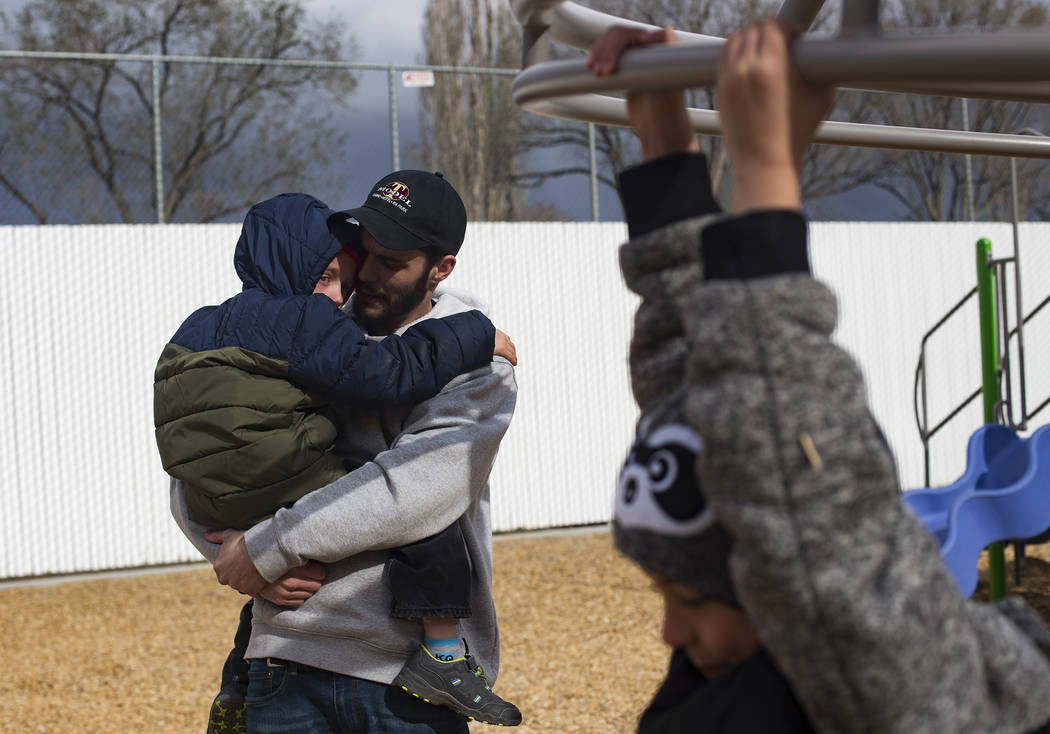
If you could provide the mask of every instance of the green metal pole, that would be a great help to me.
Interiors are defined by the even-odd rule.
[[[977,242],[976,251],[978,299],[979,305],[984,423],[996,423],[995,409],[1000,399],[998,388],[998,350],[996,328],[994,289],[994,268],[990,265],[992,244],[988,238],[982,238]],[[1005,597],[1005,569],[1004,546],[1001,541],[988,546],[989,576],[989,600],[996,600]]]

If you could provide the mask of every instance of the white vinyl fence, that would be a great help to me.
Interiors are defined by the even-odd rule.
[[[176,563],[199,558],[168,516],[168,482],[160,466],[152,431],[152,371],[163,344],[187,315],[201,305],[217,303],[240,289],[231,263],[238,225],[104,225],[90,226],[0,227],[0,402],[0,578]],[[629,391],[626,356],[635,301],[622,285],[615,253],[626,232],[623,224],[485,224],[472,224],[451,284],[487,299],[494,322],[513,337],[520,356],[518,409],[491,477],[495,531],[604,523],[610,518],[612,490],[636,417]],[[840,341],[857,356],[868,378],[874,410],[897,454],[904,486],[920,486],[923,474],[922,453],[913,415],[913,379],[921,335],[975,284],[974,243],[978,237],[991,237],[998,257],[1013,254],[1009,225],[818,223],[811,227],[813,269],[841,295]],[[972,303],[930,345],[931,416],[938,420],[981,383],[976,308]],[[1021,227],[1025,302],[1033,305],[1050,291],[1050,224]],[[933,482],[945,484],[961,472],[966,439],[982,418],[977,402],[933,440]],[[1042,364],[1050,341],[1050,313],[1035,318],[1026,333],[1031,406],[1050,395],[1050,381]]]

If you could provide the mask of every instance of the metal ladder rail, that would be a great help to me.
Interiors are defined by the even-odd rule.
[[[928,429],[929,421],[926,376],[926,356],[927,344],[931,336],[937,331],[971,299],[977,295],[979,289],[975,286],[926,332],[921,340],[920,355],[915,371],[915,379],[913,391],[913,400],[916,422],[924,450],[924,478],[925,486],[930,486],[930,461],[929,440],[968,405],[982,393],[980,387],[958,405],[932,429]],[[921,416],[920,413],[920,392],[921,394]]]
[[[1022,421],[1024,425],[1050,404],[1050,395],[1028,413],[1025,398],[1027,393],[1024,382],[1024,372],[1019,370],[1019,378],[1022,383]],[[1026,325],[1035,316],[1050,303],[1050,295],[1048,295],[1027,315],[1023,318],[1021,324]],[[1017,335],[1020,346],[1022,330],[1019,325],[1008,333],[1006,342],[1007,346],[1010,339]],[[1023,366],[1023,352],[1020,352],[1019,364]],[[1005,371],[1008,362],[1008,354],[1003,361]]]
[[[1000,364],[997,376],[1004,399],[997,402],[996,409],[1000,422],[1016,430],[1026,430],[1027,422],[1050,404],[1049,396],[1031,411],[1027,411],[1027,391],[1024,366],[1023,337],[1023,327],[1050,303],[1050,295],[1045,298],[1012,329],[1006,329],[1007,289],[1005,275],[1005,266],[1017,260],[1012,257],[992,261],[988,263],[995,268],[998,287],[997,318],[1000,332],[1007,335],[1001,347]],[[958,404],[942,419],[930,429],[927,397],[926,364],[928,339],[978,293],[976,287],[970,291],[925,333],[921,342],[920,355],[916,366],[913,393],[916,423],[924,449],[924,478],[926,486],[930,486],[930,439],[981,394],[980,386]],[[1016,421],[1013,414],[1014,390],[1011,365],[1010,341],[1016,337],[1018,347],[1018,386],[1017,391],[1021,405],[1021,421]]]

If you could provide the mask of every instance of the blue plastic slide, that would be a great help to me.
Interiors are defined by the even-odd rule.
[[[1041,427],[1027,439],[1019,438],[1013,430],[997,424],[987,424],[978,429],[968,442],[966,470],[957,481],[945,487],[910,490],[903,493],[903,498],[925,527],[938,538],[943,558],[965,598],[972,595],[977,585],[977,561],[982,550],[992,542],[1035,537],[1050,528],[1050,425]]]

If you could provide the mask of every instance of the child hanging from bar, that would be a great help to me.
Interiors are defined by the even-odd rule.
[[[751,24],[729,37],[721,55],[716,98],[732,168],[734,202],[726,215],[716,202],[679,91],[628,94],[628,111],[647,162],[620,177],[631,240],[619,253],[626,284],[641,297],[630,354],[632,389],[643,415],[616,492],[614,535],[618,548],[641,565],[664,600],[663,637],[673,649],[667,677],[639,722],[638,732],[738,732],[1021,733],[1050,731],[1050,635],[1038,614],[1018,598],[990,605],[962,599],[933,538],[902,504],[892,452],[868,408],[862,374],[849,356],[829,340],[836,321],[836,297],[810,274],[799,183],[802,155],[831,104],[831,90],[806,85],[792,70],[789,51],[797,34],[776,20]],[[596,74],[612,73],[623,48],[673,40],[671,32],[613,28],[594,44],[588,61]]]

